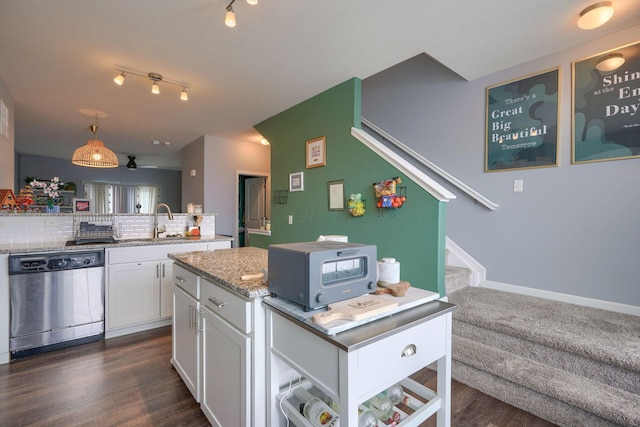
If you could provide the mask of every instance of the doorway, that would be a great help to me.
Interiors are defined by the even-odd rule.
[[[250,237],[248,229],[259,229],[261,225],[261,219],[269,217],[269,201],[268,197],[269,191],[269,175],[259,173],[243,172],[238,172],[237,203],[237,216],[236,247],[241,247],[250,246]]]

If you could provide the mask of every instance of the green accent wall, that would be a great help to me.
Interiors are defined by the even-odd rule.
[[[378,258],[393,257],[401,263],[401,279],[410,282],[412,286],[437,292],[444,296],[445,229],[446,203],[440,202],[351,135],[351,127],[360,128],[361,106],[361,80],[353,78],[254,126],[271,144],[271,191],[289,190],[289,173],[304,172],[304,192],[289,192],[287,204],[271,203],[271,236],[251,235],[251,245],[266,248],[271,244],[316,240],[319,235],[347,235],[351,242],[377,245]],[[407,201],[399,210],[376,209],[372,183],[392,177],[401,177],[403,186],[407,186]],[[344,180],[345,200],[353,193],[361,193],[367,204],[367,211],[363,217],[350,217],[346,211],[328,211],[328,181]],[[326,136],[326,166],[306,169],[306,141],[322,136]],[[289,215],[293,215],[293,224],[288,224]]]

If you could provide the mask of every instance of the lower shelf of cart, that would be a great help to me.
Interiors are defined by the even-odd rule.
[[[400,383],[405,390],[403,403],[394,407],[394,411],[400,415],[400,422],[388,424],[380,420],[378,423],[378,427],[399,426],[397,427],[415,425],[426,420],[437,412],[441,407],[442,403],[441,398],[430,389],[409,378],[400,381]],[[285,388],[277,395],[278,409],[282,411],[292,424],[298,427],[312,427],[312,425],[300,412],[300,407],[303,402],[294,392],[295,388],[302,387],[313,395],[321,398],[325,395],[319,390],[308,380],[304,380],[296,384]]]

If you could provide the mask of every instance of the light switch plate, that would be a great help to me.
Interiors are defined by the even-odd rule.
[[[521,179],[515,179],[513,185],[513,191],[516,192],[523,192],[523,180]]]

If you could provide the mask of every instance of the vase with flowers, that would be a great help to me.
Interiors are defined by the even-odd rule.
[[[60,207],[63,203],[63,198],[60,194],[60,192],[64,186],[64,182],[58,177],[54,177],[49,181],[42,181],[34,180],[29,183],[30,187],[34,189],[38,189],[42,190],[42,196],[38,197],[38,204],[45,205],[46,212],[60,212]]]

